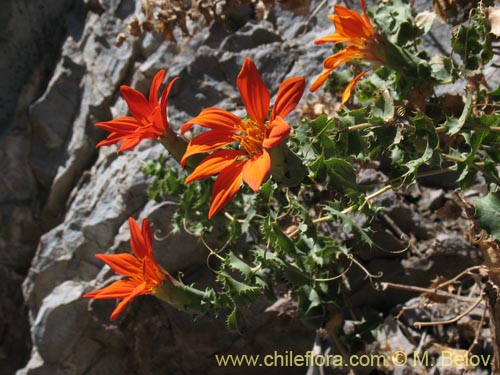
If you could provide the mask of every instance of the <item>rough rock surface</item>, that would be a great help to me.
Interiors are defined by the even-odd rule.
[[[106,135],[92,124],[126,114],[126,105],[119,95],[119,86],[125,83],[145,92],[157,69],[167,69],[167,80],[180,76],[169,98],[169,119],[174,127],[209,105],[244,112],[234,82],[244,58],[249,55],[256,63],[273,95],[283,78],[295,75],[314,77],[328,52],[322,48],[310,48],[314,39],[331,32],[331,24],[326,17],[332,4],[324,5],[312,19],[275,10],[266,21],[257,22],[248,7],[236,29],[231,31],[218,24],[194,27],[191,38],[180,38],[177,46],[149,36],[141,41],[129,38],[119,48],[114,45],[115,37],[127,28],[127,18],[139,8],[141,0],[68,0],[19,2],[11,0],[0,14],[0,26],[7,39],[0,39],[0,73],[10,79],[0,81],[0,118],[6,126],[0,134],[1,177],[0,182],[0,297],[0,373],[24,375],[135,374],[231,374],[235,368],[218,368],[213,357],[218,353],[266,354],[291,350],[301,354],[311,348],[315,333],[298,321],[263,312],[268,305],[258,305],[242,314],[240,329],[243,335],[227,331],[222,318],[203,317],[193,322],[190,317],[148,297],[138,299],[114,324],[108,321],[115,302],[90,302],[81,298],[82,294],[109,281],[112,273],[92,256],[98,252],[122,252],[128,249],[128,216],[150,218],[159,237],[167,231],[176,202],[149,203],[145,192],[148,182],[140,170],[142,161],[157,158],[163,151],[162,147],[146,141],[132,151],[116,154],[116,146],[95,150],[95,144]],[[378,255],[359,249],[370,270],[385,272],[389,281],[411,279],[425,284],[444,263],[448,271],[454,273],[449,261],[477,263],[459,234],[446,238],[439,234],[445,231],[426,226],[422,213],[394,194],[383,196],[386,217],[398,223],[403,233],[423,241],[407,257]],[[190,279],[206,279],[206,250],[186,233],[154,242],[158,259],[171,273],[183,270]],[[354,309],[367,304],[386,310],[408,298],[408,294],[388,293],[382,298],[360,274],[352,274]],[[385,222],[380,224],[377,239],[395,251],[406,244]],[[421,211],[439,208],[446,200],[442,193],[428,193],[420,204]],[[421,256],[427,245],[432,253],[428,262]],[[302,374],[305,368],[286,368],[284,372]],[[311,12],[323,2],[315,0],[311,4]],[[249,367],[238,372],[252,374],[256,369]]]

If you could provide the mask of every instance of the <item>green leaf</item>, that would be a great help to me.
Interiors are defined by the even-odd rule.
[[[454,135],[458,134],[464,125],[466,121],[470,115],[472,108],[472,96],[470,92],[467,92],[466,101],[461,115],[459,119],[453,118],[448,118],[443,126],[447,128],[448,130],[447,134]]]
[[[409,22],[411,19],[411,8],[408,3],[406,3],[400,0],[394,0],[389,3],[382,6],[377,7],[374,20],[380,27],[387,36],[389,36],[392,42],[398,42],[404,44],[410,39],[416,36],[418,29]]]
[[[500,100],[500,85],[494,90],[489,92],[488,94],[498,100],[499,98]]]
[[[317,292],[314,288],[311,288],[310,292],[309,290],[308,298],[310,302],[309,306],[306,312],[306,314],[309,312],[314,308],[321,305],[321,299],[318,293]]]
[[[237,312],[236,308],[234,308],[231,313],[227,316],[226,321],[227,327],[232,330],[235,331],[239,332],[237,322]]]
[[[244,262],[239,258],[232,252],[230,252],[230,253],[226,259],[226,262],[228,266],[234,270],[236,270],[246,277],[249,277],[252,273],[252,269],[249,265]]]
[[[235,279],[226,272],[221,270],[218,275],[218,280],[224,284],[226,290],[233,295],[234,298],[238,298],[243,303],[250,303],[258,297],[263,290],[259,287],[248,285],[239,281]]]
[[[264,237],[267,241],[269,246],[281,251],[288,255],[292,255],[296,253],[295,243],[284,233],[276,221],[275,221],[269,216],[262,221],[262,229]]]
[[[389,91],[390,90],[384,90],[381,95],[379,95],[374,104],[372,108],[373,119],[370,119],[370,122],[375,121],[388,121],[394,119],[394,101]]]
[[[274,253],[270,251],[258,250],[253,251],[258,259],[267,265],[271,263],[277,267],[283,274],[287,280],[291,283],[295,285],[301,286],[310,283],[311,279],[300,269],[294,265],[287,262]]]
[[[442,56],[436,56],[431,60],[430,64],[432,77],[440,83],[449,83],[453,81],[454,77],[454,71],[453,62],[451,58]]]
[[[462,25],[453,33],[452,44],[453,50],[461,56],[465,69],[469,70],[473,70],[477,69],[482,61],[481,54],[483,50],[483,44],[481,40],[481,36],[476,25],[468,26]]]
[[[424,34],[427,34],[430,30],[436,18],[436,13],[432,11],[424,11],[420,13],[415,17],[415,23],[418,28],[422,30]]]
[[[362,228],[356,223],[347,215],[337,210],[330,206],[324,206],[324,210],[333,216],[339,218],[346,227],[350,228],[353,232],[355,234],[364,242],[371,247],[378,247],[367,233],[367,230]]]
[[[480,125],[490,127],[495,127],[499,125],[500,121],[500,115],[494,113],[490,115],[483,114],[478,118],[479,122]]]
[[[325,160],[322,156],[310,165],[311,169],[315,172],[314,177],[333,187],[338,191],[347,194],[355,194],[360,191],[360,187],[356,182],[356,174],[351,164],[343,159],[337,158],[332,158]]]
[[[340,191],[346,191],[350,189],[357,190],[356,177],[355,172],[351,164],[346,161],[342,159],[335,158],[331,158],[324,161],[327,168],[329,174],[333,175],[332,185]]]
[[[397,33],[396,44],[400,46],[404,46],[413,41],[420,35],[422,34],[418,27],[410,21],[402,22]]]
[[[490,192],[489,194],[481,198],[475,199],[473,203],[476,209],[476,216],[482,228],[486,230],[495,240],[500,240],[500,197],[498,193],[494,193]]]

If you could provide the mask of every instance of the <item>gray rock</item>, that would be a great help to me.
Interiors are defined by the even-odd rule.
[[[92,254],[106,252],[110,246],[120,226],[141,207],[147,203],[146,189],[147,181],[140,170],[142,161],[155,159],[163,149],[160,145],[153,147],[146,143],[130,151],[116,155],[114,146],[103,150],[102,156],[80,184],[78,193],[70,205],[65,221],[42,237],[30,271],[24,285],[24,293],[33,312],[37,311],[43,299],[61,282],[74,278],[89,280],[95,276],[101,266]]]
[[[0,180],[0,221],[2,228],[0,235],[0,265],[1,271],[0,329],[2,333],[0,340],[0,374],[11,374],[26,362],[30,349],[27,311],[21,297],[21,283],[29,267],[41,232],[41,209],[51,182],[39,180],[31,164],[30,154],[36,147],[38,137],[32,133],[28,108],[43,92],[50,79],[50,75],[60,55],[61,45],[66,33],[76,32],[83,22],[80,17],[81,8],[79,2],[68,0],[55,0],[50,2],[35,0],[29,2],[7,1],[2,2],[1,22],[0,59],[0,118],[3,127],[0,133],[0,162],[2,173]],[[55,110],[62,110],[61,106]]]
[[[377,337],[376,340],[380,342],[385,344],[385,348],[390,352],[402,351],[408,355],[412,355],[414,351],[418,342],[414,342],[416,338],[411,336],[408,330],[402,329],[402,325],[392,317],[389,317],[388,319],[382,327],[377,333]]]
[[[252,22],[248,22],[239,30],[224,40],[219,49],[223,51],[236,52],[254,48],[266,44],[280,41],[281,39],[274,29],[271,23],[266,21],[257,22],[256,20]]]
[[[49,3],[43,0],[36,0],[23,3],[16,1],[6,1],[2,3],[2,10],[0,18],[1,32],[3,36],[0,42],[0,76],[10,78],[0,80],[0,120],[2,124],[9,124],[13,118],[17,105],[17,98],[30,77],[33,69],[45,59],[47,63],[55,60],[52,51],[56,51],[60,47],[58,42],[64,34],[65,22],[64,14],[70,9],[72,1],[68,0],[54,0]],[[4,125],[3,131],[10,127]]]
[[[19,286],[22,281],[21,275],[13,271],[9,268],[0,264],[0,299],[2,302],[0,305],[0,329],[3,333],[0,349],[0,371],[3,375],[12,373],[18,368],[22,366],[29,356],[30,345],[28,341],[29,333],[29,323],[25,318],[26,310],[23,306],[23,300]]]
[[[445,196],[444,190],[440,189],[434,190],[428,189],[423,190],[423,195],[420,199],[418,203],[419,208],[424,211],[428,210],[433,211],[443,206],[444,202]]]
[[[95,144],[102,136],[102,131],[94,127],[95,122],[107,120],[110,116],[109,107],[112,98],[124,78],[135,52],[134,46],[126,42],[120,48],[113,45],[115,36],[123,26],[122,20],[114,18],[110,13],[105,13],[100,16],[90,13],[81,39],[76,47],[68,47],[67,50],[72,51],[79,49],[82,55],[77,58],[83,60],[86,73],[81,82],[80,97],[81,102],[76,112],[69,141],[65,148],[64,161],[60,164],[53,182],[44,213],[47,221],[52,222],[60,220],[63,213],[65,203],[72,189],[82,172],[89,166],[96,156]],[[72,40],[68,39],[67,44],[75,44]]]
[[[86,320],[79,319],[84,315],[86,302],[81,298],[84,289],[84,285],[71,281],[65,281],[57,286],[49,295],[44,298],[42,305],[32,326],[32,332],[34,343],[38,349],[40,355],[46,363],[57,363],[64,362],[75,350],[81,334],[86,324]]]
[[[70,37],[63,47],[62,57],[45,92],[30,108],[30,119],[34,140],[31,155],[31,165],[38,181],[49,188],[57,172],[57,168],[64,162],[66,148],[72,133],[72,125],[74,118],[80,106],[81,94],[80,82],[84,73],[84,68],[82,55],[77,45]]]

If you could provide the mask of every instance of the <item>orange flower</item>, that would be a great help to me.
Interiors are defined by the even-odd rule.
[[[301,77],[293,77],[286,80],[280,85],[275,104],[268,120],[267,118],[270,107],[270,94],[264,83],[253,61],[247,57],[237,78],[237,85],[248,114],[248,118],[242,119],[227,111],[216,108],[209,108],[202,111],[199,115],[183,125],[182,132],[187,131],[192,125],[197,124],[210,130],[195,137],[191,140],[181,162],[182,166],[191,155],[215,151],[204,159],[200,163],[186,180],[186,184],[196,180],[218,174],[213,189],[211,204],[208,217],[212,217],[231,200],[238,191],[243,180],[256,192],[270,173],[271,165],[271,158],[269,150],[279,145],[290,134],[291,126],[283,120],[299,102],[305,88],[305,80]],[[221,149],[236,141],[239,145],[239,149]]]
[[[322,73],[319,76],[311,86],[310,90],[313,92],[326,82],[330,73],[341,65],[351,60],[356,59],[372,62],[379,64],[384,62],[379,56],[378,45],[382,42],[371,23],[366,11],[364,0],[360,0],[361,7],[363,11],[363,16],[357,12],[336,4],[334,7],[336,14],[328,16],[335,26],[335,33],[324,37],[315,41],[315,44],[321,44],[330,42],[337,43],[345,43],[345,48],[324,60],[324,67],[326,70]],[[342,105],[348,100],[357,82],[363,77],[366,72],[362,72],[352,79],[342,95]]]
[[[117,281],[106,287],[86,294],[82,297],[97,299],[123,299],[111,314],[111,320],[114,320],[135,297],[146,294],[154,294],[158,288],[166,281],[176,284],[177,281],[159,266],[153,258],[152,247],[152,240],[149,220],[143,219],[141,229],[133,218],[129,218],[129,222],[131,237],[130,243],[134,255],[128,253],[114,254],[96,254],[96,257],[108,265],[119,275],[129,277],[128,279]]]
[[[130,149],[134,147],[143,139],[156,139],[164,135],[169,128],[166,108],[168,96],[173,84],[178,78],[173,79],[164,90],[161,97],[161,102],[158,104],[158,91],[162,83],[165,76],[165,70],[160,70],[155,76],[152,83],[149,94],[149,100],[140,92],[128,86],[122,85],[120,90],[128,105],[130,111],[134,117],[127,116],[118,118],[110,121],[97,123],[96,126],[100,127],[112,133],[106,139],[98,143],[97,147],[108,145],[123,141],[118,152]]]

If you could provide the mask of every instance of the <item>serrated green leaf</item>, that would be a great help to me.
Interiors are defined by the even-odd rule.
[[[229,329],[239,332],[238,328],[237,319],[237,312],[236,308],[234,309],[233,309],[231,313],[227,316],[226,320],[226,324]]]
[[[473,203],[476,209],[476,216],[482,228],[486,230],[495,240],[500,240],[500,194],[490,192],[490,193],[484,197],[475,199]]]
[[[230,252],[226,259],[226,264],[231,268],[238,271],[243,275],[248,278],[252,273],[252,268],[242,260],[236,256],[233,252]]]
[[[254,251],[255,254],[263,264],[268,264],[268,262],[274,263],[278,268],[284,275],[287,280],[292,284],[300,286],[305,284],[310,283],[311,279],[303,273],[303,271],[291,264],[285,261],[275,254],[269,251],[259,250]]]
[[[482,60],[481,54],[483,51],[483,44],[481,41],[481,36],[477,28],[477,25],[472,25],[470,26],[460,25],[453,35],[452,42],[452,46],[455,52],[457,52],[462,58],[465,68],[469,70],[474,70],[478,68]]]
[[[371,247],[377,247],[377,246],[368,234],[366,230],[361,227],[356,223],[347,215],[337,210],[330,206],[324,206],[324,210],[331,215],[340,219],[345,226],[349,228],[364,242]]]
[[[260,288],[255,287],[248,285],[236,280],[228,274],[223,272],[222,274],[227,285],[230,286],[231,290],[241,295],[246,295],[254,293],[258,293],[260,290]]]
[[[295,254],[296,250],[294,242],[283,232],[278,223],[274,221],[270,216],[269,216],[262,221],[262,230],[265,238],[268,242],[268,246],[272,247],[286,254],[291,255]]]
[[[314,135],[317,135],[323,133],[327,128],[333,124],[333,120],[328,118],[327,114],[322,114],[315,119],[309,122],[308,126],[309,125],[313,131]]]
[[[310,166],[315,173],[314,177],[322,181],[336,189],[338,191],[347,194],[359,192],[361,188],[356,182],[356,174],[351,164],[344,160],[339,158],[335,158],[325,159],[321,156],[314,162]]]
[[[331,158],[324,161],[327,168],[329,174],[331,174],[334,178],[332,181],[332,185],[340,191],[346,191],[349,189],[357,190],[358,188],[356,181],[356,175],[354,169],[351,164],[346,161],[342,159],[336,158]]]
[[[470,92],[468,92],[466,97],[466,101],[461,115],[459,119],[453,118],[448,118],[446,122],[442,125],[448,129],[447,134],[451,135],[455,135],[459,133],[470,115],[472,108],[472,96]]]

